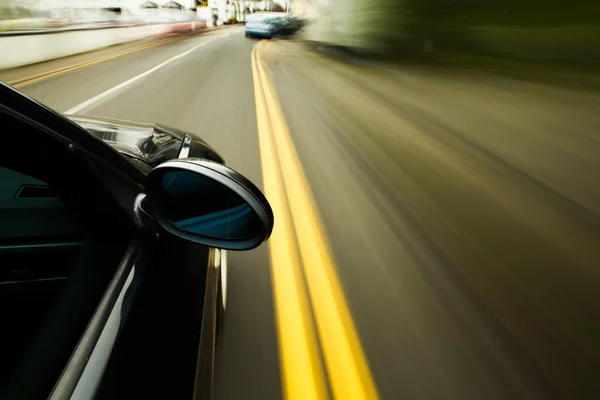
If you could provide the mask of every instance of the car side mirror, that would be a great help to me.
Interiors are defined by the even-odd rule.
[[[248,250],[256,247],[268,239],[272,231],[274,220],[272,209],[261,191],[243,175],[221,164],[203,159],[194,159],[189,158],[168,161],[161,164],[150,172],[147,183],[147,197],[152,211],[158,223],[167,231],[186,240],[217,248],[231,250]]]

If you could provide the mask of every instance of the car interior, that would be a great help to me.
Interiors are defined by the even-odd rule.
[[[12,399],[47,398],[91,318],[125,251],[132,234],[132,227],[126,215],[97,181],[94,174],[79,155],[30,124],[0,112],[0,125],[11,128],[11,132],[4,130],[0,150],[0,282],[0,313],[2,317],[0,371],[0,398]]]

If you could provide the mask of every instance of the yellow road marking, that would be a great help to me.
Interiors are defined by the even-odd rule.
[[[302,273],[299,254],[294,241],[293,228],[283,186],[278,175],[280,170],[278,159],[273,146],[271,128],[261,85],[258,76],[256,52],[252,50],[252,70],[254,77],[254,87],[261,156],[265,189],[276,217],[270,241],[270,250],[278,333],[284,395],[286,399],[293,400],[326,399],[327,395],[319,354],[317,338],[312,321],[310,307]]]
[[[78,64],[62,68],[46,73],[45,73],[28,78],[26,78],[11,82],[8,83],[16,88],[20,88],[33,83],[68,72],[89,66],[106,61],[117,58],[121,56],[160,45],[170,43],[180,38],[176,38],[174,39],[165,39],[155,42],[119,52],[114,54]]]
[[[271,187],[265,185],[265,189],[270,199],[282,204],[287,198],[292,215],[293,226],[299,247],[316,324],[328,374],[332,387],[333,396],[339,400],[374,400],[379,398],[378,393],[365,356],[336,272],[334,261],[313,197],[294,146],[275,92],[268,78],[258,54],[264,40],[253,51],[253,72],[255,83],[257,110],[259,136],[261,142],[269,142],[273,144],[280,163],[284,187],[279,187],[277,192],[273,192]],[[272,175],[279,165],[273,165],[268,157],[261,152],[264,176]],[[282,260],[273,259],[273,271],[283,267]],[[275,284],[276,301],[280,300],[277,293],[281,288]],[[271,242],[271,249],[275,249],[279,242]],[[282,358],[284,372],[288,360]],[[280,336],[290,333],[280,331]],[[282,301],[289,301],[289,294]],[[281,218],[281,214],[275,214],[277,218]],[[270,129],[265,128],[270,122]]]
[[[269,197],[275,216],[275,224],[270,240],[270,253],[276,312],[284,397],[291,400],[327,399],[327,393],[319,355],[317,338],[312,321],[310,308],[301,270],[300,258],[294,240],[293,228],[283,187],[278,176],[280,170],[279,163],[272,141],[272,134],[262,89],[258,76],[256,53],[253,48],[252,55],[252,67],[254,79],[259,140],[265,190]]]

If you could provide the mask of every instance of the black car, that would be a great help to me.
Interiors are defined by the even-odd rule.
[[[226,166],[222,157],[202,139],[171,127],[92,118],[61,116],[6,85],[0,83],[0,115],[2,130],[0,150],[0,317],[0,399],[202,399],[211,397],[214,353],[225,303],[221,274],[225,260],[225,250],[248,250],[256,247],[269,238],[273,224],[273,213],[262,192],[241,175]]]

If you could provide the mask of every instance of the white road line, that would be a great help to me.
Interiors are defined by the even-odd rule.
[[[196,46],[167,60],[144,72],[126,81],[103,92],[71,108],[64,112],[66,114],[75,114],[85,109],[106,99],[111,95],[131,84],[166,66],[167,65],[178,59],[188,55],[197,49],[206,45],[216,40],[230,35],[228,32],[227,34],[210,39]]]

